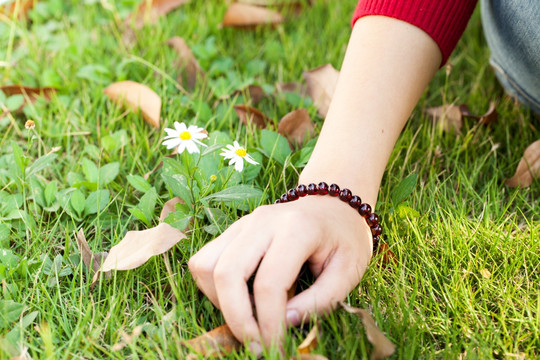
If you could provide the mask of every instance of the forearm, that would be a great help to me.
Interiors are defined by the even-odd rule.
[[[300,177],[300,183],[324,181],[349,188],[354,193],[362,196],[363,200],[374,206],[385,167],[397,139],[412,110],[441,63],[441,53],[435,42],[423,31],[402,21],[387,17],[377,16],[370,16],[359,19],[354,26],[331,105],[316,146],[311,158]]]

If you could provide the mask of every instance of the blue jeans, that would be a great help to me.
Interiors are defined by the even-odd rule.
[[[491,57],[490,61],[498,79],[508,94],[530,108],[535,112],[540,114],[540,0],[481,0],[481,13],[485,36],[491,51]]]

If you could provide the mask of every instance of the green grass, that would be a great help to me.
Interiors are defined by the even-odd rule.
[[[4,211],[9,205],[6,196],[18,196],[17,206],[27,212],[23,219],[10,219],[0,212],[0,248],[10,249],[19,259],[0,273],[2,299],[24,304],[25,327],[0,343],[0,358],[11,358],[22,348],[33,358],[67,359],[80,358],[184,358],[181,340],[191,338],[224,322],[219,312],[198,291],[186,267],[187,259],[213,236],[200,229],[206,224],[197,218],[189,237],[163,256],[157,256],[139,269],[118,273],[91,289],[79,257],[73,232],[83,227],[93,251],[106,251],[129,230],[147,228],[128,211],[144,195],[127,183],[127,175],[142,175],[154,168],[167,152],[160,144],[164,133],[145,124],[140,115],[129,113],[111,103],[102,92],[109,83],[128,79],[145,83],[163,98],[162,117],[167,127],[175,121],[195,122],[211,131],[221,131],[256,151],[260,146],[260,132],[252,133],[239,124],[232,106],[245,101],[241,98],[218,99],[220,67],[233,76],[225,84],[245,82],[267,85],[302,80],[302,71],[328,63],[340,68],[350,30],[349,21],[355,2],[318,2],[311,8],[274,29],[240,30],[218,27],[227,6],[221,2],[194,1],[160,19],[160,23],[135,31],[136,39],[131,47],[122,42],[122,26],[114,18],[127,15],[136,1],[116,1],[117,13],[104,9],[98,1],[67,2],[54,0],[38,2],[29,22],[12,22],[2,16],[0,38],[6,46],[0,48],[2,83],[57,87],[60,93],[49,103],[42,101],[26,107],[23,114],[9,115],[0,120],[0,192]],[[537,180],[527,189],[507,189],[503,180],[512,175],[526,146],[538,139],[538,123],[530,113],[505,97],[488,65],[489,53],[482,36],[479,13],[475,14],[451,61],[453,67],[449,76],[441,69],[420,101],[397,144],[388,165],[379,198],[390,247],[397,257],[397,264],[382,268],[374,262],[347,301],[370,310],[380,327],[398,347],[394,358],[532,359],[540,356],[540,253],[538,203],[540,188]],[[56,180],[59,191],[70,188],[77,176],[84,176],[84,159],[99,166],[119,161],[120,171],[113,181],[101,187],[112,195],[104,211],[75,218],[61,209],[48,212],[36,204],[34,190]],[[322,338],[316,351],[332,359],[367,358],[371,348],[356,317],[339,310],[322,322]],[[467,103],[473,112],[483,113],[491,100],[498,100],[499,122],[484,128],[467,119],[460,135],[443,133],[422,113],[424,108],[445,103]],[[184,37],[211,78],[187,96],[180,93],[171,80],[176,78],[175,55],[165,42],[175,34]],[[265,191],[269,200],[293,185],[302,166],[286,166],[265,158],[254,184]],[[31,163],[58,145],[57,159],[31,179],[14,179],[13,142],[17,143]],[[275,121],[301,105],[307,107],[319,130],[322,122],[309,100],[268,97],[256,106]],[[403,205],[413,209],[406,216],[390,205],[391,190],[410,173],[418,173],[418,185]],[[157,224],[160,204],[171,197],[158,171],[148,179],[160,196],[151,222]],[[144,333],[119,352],[111,347],[140,324]],[[302,333],[292,329],[286,347],[291,350],[302,341]],[[21,325],[0,322],[0,338]],[[27,118],[35,120],[38,139],[23,127]],[[233,221],[240,214],[226,205],[221,207]],[[55,272],[50,262],[60,254],[62,263]],[[256,358],[247,352],[234,353],[231,358]],[[110,139],[114,133],[125,138],[123,144]],[[482,276],[483,268],[491,272],[489,279]]]

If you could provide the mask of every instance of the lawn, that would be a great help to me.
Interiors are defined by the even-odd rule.
[[[183,358],[189,353],[181,343],[224,323],[221,314],[197,289],[186,265],[190,256],[240,216],[274,199],[295,184],[312,148],[314,139],[292,152],[274,145],[278,121],[287,113],[305,107],[319,132],[323,121],[311,99],[295,93],[277,93],[277,82],[303,82],[302,72],[329,63],[339,70],[346,47],[355,1],[316,1],[296,15],[288,13],[284,24],[247,30],[219,26],[228,5],[225,1],[191,1],[139,29],[123,23],[137,6],[137,0],[101,1],[95,0],[73,1],[38,1],[23,21],[0,14],[0,83],[57,88],[56,94],[30,102],[22,96],[0,96],[0,292],[0,360],[18,356],[22,359]],[[395,261],[385,262],[377,257],[347,302],[370,311],[381,330],[396,344],[395,359],[532,359],[540,356],[540,251],[539,180],[526,188],[509,188],[503,181],[513,175],[526,147],[540,138],[538,119],[504,94],[489,66],[489,55],[477,10],[450,61],[451,65],[440,70],[416,107],[391,156],[380,192],[378,208]],[[186,237],[169,250],[133,270],[116,272],[91,287],[91,277],[81,260],[75,234],[82,228],[93,252],[109,251],[129,230],[143,230],[158,224],[161,206],[178,193],[171,181],[175,174],[188,173],[188,187],[195,200],[191,206],[179,206],[167,221],[182,231],[189,223]],[[176,121],[206,128],[213,143],[240,141],[261,165],[247,165],[244,172],[236,173],[213,152],[201,172],[190,171],[197,163],[186,153],[171,158],[163,143],[164,131]],[[321,338],[314,352],[332,359],[368,358],[372,348],[357,317],[340,310],[321,321]],[[148,125],[141,115],[111,101],[103,91],[109,84],[125,80],[136,81],[154,90],[162,100],[160,129]],[[467,104],[473,113],[483,114],[495,100],[499,121],[488,126],[466,118],[460,132],[444,131],[423,112],[426,108],[449,104]],[[190,91],[177,84],[178,56],[166,41],[174,36],[182,36],[192,50],[206,76]],[[243,89],[258,84],[269,94],[255,106],[272,120],[266,131],[240,123],[233,106],[252,101]],[[246,185],[253,189],[250,201],[196,200],[219,190]],[[307,329],[290,329],[285,349],[293,355]],[[255,358],[246,348],[228,356],[236,359]],[[400,201],[395,190],[399,183],[407,196]],[[274,349],[269,351],[266,358],[281,358]],[[26,120],[34,120],[35,129],[25,129]],[[416,177],[415,188],[405,185]]]

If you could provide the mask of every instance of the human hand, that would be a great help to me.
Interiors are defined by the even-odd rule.
[[[221,235],[206,245],[189,260],[189,268],[199,287],[222,312],[232,332],[240,341],[280,345],[286,325],[297,326],[312,313],[323,314],[330,312],[358,283],[365,271],[371,256],[371,233],[364,219],[352,208],[337,199],[326,196],[311,196],[287,203],[262,206],[233,224]],[[312,286],[288,300],[287,295],[289,289],[293,286],[302,267],[307,262],[316,280]],[[257,317],[252,311],[252,301],[248,290],[247,281],[256,270],[253,286],[253,300]]]

